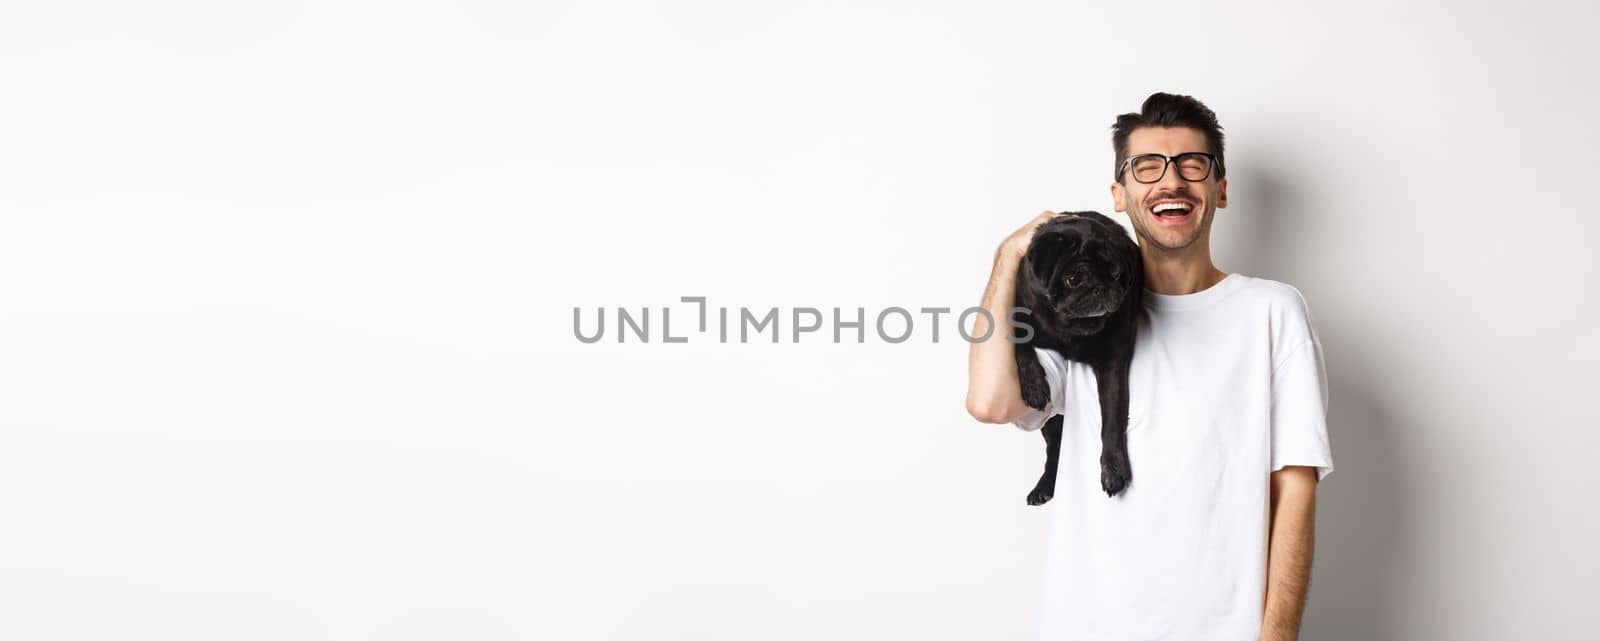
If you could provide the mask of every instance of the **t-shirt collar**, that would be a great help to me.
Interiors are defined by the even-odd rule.
[[[1158,294],[1146,288],[1144,292],[1144,303],[1147,308],[1164,310],[1195,309],[1209,305],[1223,298],[1237,289],[1243,283],[1244,277],[1236,273],[1228,273],[1222,280],[1203,290],[1189,294],[1177,295]]]

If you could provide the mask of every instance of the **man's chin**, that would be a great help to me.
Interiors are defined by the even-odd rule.
[[[1182,250],[1192,246],[1199,237],[1198,231],[1190,233],[1167,234],[1157,230],[1154,234],[1148,235],[1145,239],[1162,249],[1173,251]]]

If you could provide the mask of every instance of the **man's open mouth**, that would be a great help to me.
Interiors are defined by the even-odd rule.
[[[1193,212],[1193,204],[1181,201],[1161,201],[1152,206],[1151,213],[1165,222],[1182,222]]]

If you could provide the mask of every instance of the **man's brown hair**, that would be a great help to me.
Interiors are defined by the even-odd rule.
[[[1115,154],[1114,181],[1120,180],[1118,173],[1127,157],[1127,145],[1129,137],[1134,130],[1143,127],[1186,127],[1201,131],[1207,141],[1207,151],[1217,156],[1214,171],[1218,181],[1225,177],[1223,158],[1224,136],[1215,114],[1212,110],[1191,96],[1159,92],[1149,95],[1138,112],[1119,115],[1112,127],[1112,138]]]

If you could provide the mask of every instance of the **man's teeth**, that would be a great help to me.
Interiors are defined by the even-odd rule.
[[[1157,214],[1170,210],[1182,210],[1178,213],[1187,214],[1191,206],[1181,203],[1162,203],[1157,205],[1152,209],[1152,213]]]

